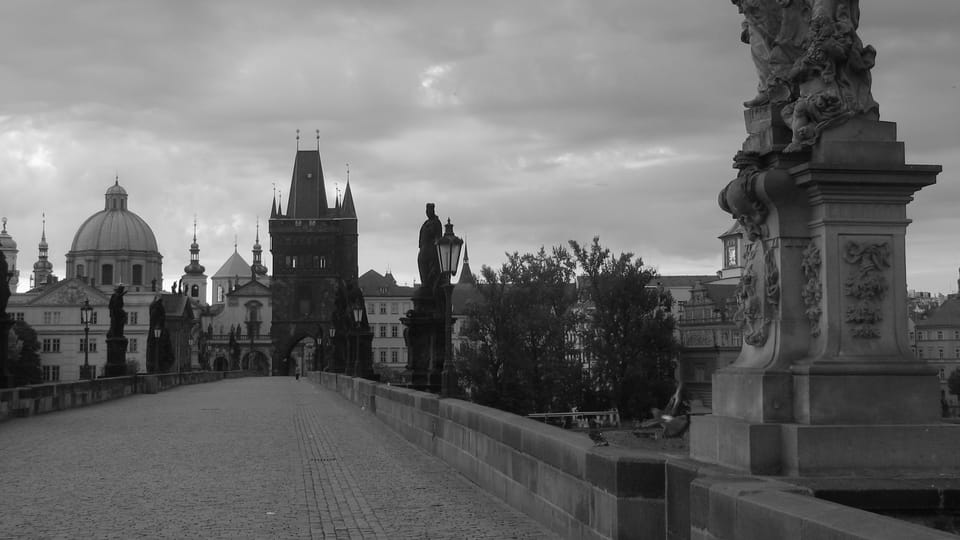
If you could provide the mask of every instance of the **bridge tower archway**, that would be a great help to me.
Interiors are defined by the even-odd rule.
[[[290,339],[280,350],[281,354],[275,359],[276,371],[281,375],[293,376],[299,366],[302,375],[309,371],[320,371],[326,367],[326,355],[324,350],[322,337],[305,334],[301,334]]]

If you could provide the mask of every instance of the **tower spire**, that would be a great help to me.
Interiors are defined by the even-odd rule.
[[[300,137],[300,130],[298,129],[296,129],[296,147],[297,151],[299,151]]]

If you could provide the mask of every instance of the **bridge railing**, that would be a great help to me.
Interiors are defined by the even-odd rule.
[[[567,429],[575,428],[582,429],[589,429],[591,420],[601,427],[620,427],[620,421],[619,412],[615,409],[606,411],[578,411],[559,413],[536,413],[528,414],[527,417],[533,419],[549,424],[560,426]]]

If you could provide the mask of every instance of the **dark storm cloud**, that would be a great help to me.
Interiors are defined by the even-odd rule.
[[[102,195],[117,173],[130,194],[130,206],[153,226],[164,255],[167,282],[179,277],[197,214],[202,258],[211,275],[233,250],[234,237],[248,260],[258,215],[263,230],[273,192],[288,189],[296,129],[301,129],[301,148],[321,147],[330,201],[344,188],[347,162],[361,223],[361,270],[391,268],[400,278],[414,279],[414,238],[429,199],[468,239],[472,265],[498,265],[507,251],[526,251],[599,235],[615,249],[637,252],[649,263],[674,272],[711,273],[720,262],[717,237],[731,222],[715,205],[716,192],[734,175],[729,160],[744,138],[741,102],[752,96],[756,82],[747,47],[738,41],[740,18],[730,2],[540,1],[523,2],[306,2],[86,2],[18,1],[0,3],[0,47],[9,52],[0,63],[0,174],[13,189],[2,204],[27,266],[32,263],[43,208],[57,274],[78,223],[102,207]],[[884,119],[898,122],[910,161],[945,164],[940,184],[918,195],[908,239],[920,237],[910,255],[919,259],[937,258],[930,245],[957,247],[945,227],[957,194],[957,51],[960,17],[956,0],[926,0],[908,3],[887,0],[864,3],[861,36],[879,49],[873,87]],[[950,288],[955,261],[937,262],[948,279],[924,278],[932,289]],[[46,195],[70,191],[69,206]]]

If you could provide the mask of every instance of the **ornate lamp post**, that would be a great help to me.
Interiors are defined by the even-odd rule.
[[[357,377],[359,368],[359,355],[360,331],[364,310],[363,304],[356,302],[353,307],[352,312],[355,329],[355,348],[352,368],[350,371],[350,375]]]
[[[84,326],[84,331],[85,335],[83,347],[84,355],[84,364],[81,368],[80,378],[83,380],[92,379],[91,367],[89,364],[89,325],[91,321],[93,310],[92,306],[89,304],[89,300],[86,298],[80,309],[80,314],[81,322]]]
[[[442,284],[445,294],[444,317],[444,337],[445,352],[441,375],[441,385],[440,392],[441,396],[448,397],[455,395],[457,391],[456,375],[453,364],[452,325],[453,320],[452,311],[452,293],[453,289],[452,276],[456,275],[459,263],[463,242],[459,237],[455,236],[452,223],[448,219],[443,236],[436,240],[437,252],[439,258],[441,274],[443,278]]]
[[[162,334],[162,330],[159,326],[155,326],[152,330],[154,341],[153,353],[154,359],[154,368],[158,373],[160,370],[160,361],[161,357],[160,352],[160,339]]]

